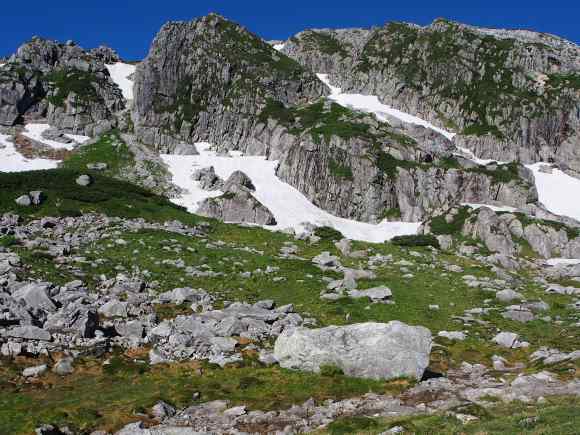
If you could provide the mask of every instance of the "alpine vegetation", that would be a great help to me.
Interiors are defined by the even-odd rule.
[[[425,27],[396,21],[370,29],[307,29],[284,41],[268,41],[216,13],[187,22],[167,22],[158,32],[145,59],[128,63],[108,46],[86,50],[71,40],[65,43],[33,37],[0,65],[0,434],[79,435],[229,434],[577,433],[580,426],[580,200],[580,101],[580,47],[561,38],[537,32],[479,28],[439,18]]]

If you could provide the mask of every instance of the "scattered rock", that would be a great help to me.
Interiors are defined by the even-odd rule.
[[[17,205],[26,207],[32,205],[32,200],[29,195],[23,195],[19,197],[15,200],[15,201]]]
[[[493,338],[494,342],[503,347],[508,348],[513,348],[528,347],[530,343],[519,341],[519,335],[515,333],[509,332],[501,332]]]
[[[64,357],[58,361],[53,368],[52,371],[57,374],[61,376],[66,376],[71,374],[75,371],[73,365],[74,359],[71,357]]]
[[[107,163],[97,162],[95,163],[89,163],[86,165],[87,169],[95,171],[104,171],[108,169],[108,165]]]
[[[496,293],[496,297],[499,301],[504,302],[510,302],[514,300],[523,300],[523,296],[521,294],[510,289],[505,289],[507,290],[502,290]]]
[[[384,286],[380,286],[365,290],[352,290],[348,292],[348,296],[355,299],[362,298],[369,298],[373,302],[385,302],[390,300],[392,296],[392,292],[389,288]]]
[[[44,365],[41,365],[24,369],[22,375],[25,377],[38,377],[45,373],[47,370],[47,365],[43,364]]]

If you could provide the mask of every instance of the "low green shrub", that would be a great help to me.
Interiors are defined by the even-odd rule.
[[[324,365],[320,366],[320,374],[323,376],[329,377],[340,376],[344,375],[344,373],[342,369],[332,364],[326,364],[328,365]]]
[[[8,235],[9,236],[4,236],[0,237],[0,247],[2,247],[7,248],[18,244],[17,240],[14,236]]]
[[[439,249],[440,247],[439,243],[436,237],[432,235],[408,235],[404,236],[400,236],[394,237],[390,242],[394,244],[400,246],[416,247],[427,246],[431,246]]]
[[[337,420],[329,424],[328,428],[330,435],[344,435],[370,433],[374,429],[376,430],[380,425],[376,420],[369,417],[359,416],[354,417],[348,417]]]
[[[433,217],[430,223],[431,233],[437,235],[442,235],[455,234],[460,233],[462,229],[466,220],[469,216],[470,211],[469,207],[462,207],[454,217],[452,222],[447,222],[444,215]]]
[[[336,241],[340,240],[344,238],[343,234],[339,231],[331,227],[325,226],[315,228],[314,235],[318,237],[323,241]]]

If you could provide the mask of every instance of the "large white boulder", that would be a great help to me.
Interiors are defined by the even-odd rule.
[[[338,367],[348,376],[377,379],[391,379],[405,376],[420,379],[428,365],[432,342],[431,332],[426,328],[418,326],[410,326],[398,321],[392,321],[388,323],[364,323],[345,326],[332,326],[320,329],[294,328],[286,329],[276,340],[274,354],[281,367],[316,372],[320,371],[321,366],[330,365]]]

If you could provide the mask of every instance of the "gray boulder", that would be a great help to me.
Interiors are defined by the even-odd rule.
[[[327,251],[323,251],[323,252],[312,259],[312,262],[317,265],[323,267],[335,267],[340,266],[339,260],[337,256],[333,256]]]
[[[521,300],[524,298],[521,294],[510,289],[505,289],[507,290],[502,290],[496,293],[496,297],[499,301],[504,302],[510,302],[514,300]]]
[[[84,187],[89,186],[92,182],[92,180],[90,176],[88,175],[80,175],[76,180],[76,184],[77,184]]]
[[[106,317],[120,317],[124,318],[128,316],[128,303],[116,300],[111,300],[98,308],[98,313]]]
[[[194,181],[198,181],[201,189],[208,190],[220,190],[223,185],[223,180],[216,174],[213,166],[198,169],[193,173],[192,178]]]
[[[195,303],[197,305],[207,307],[211,306],[213,299],[207,292],[201,289],[192,289],[187,287],[185,288],[177,288],[167,292],[163,293],[158,296],[161,303],[173,303],[179,305],[185,302]]]
[[[47,365],[43,364],[45,365],[41,365],[33,367],[29,367],[23,370],[22,375],[25,377],[36,377],[40,376],[46,372],[47,370]]]
[[[322,366],[331,365],[342,369],[346,375],[357,377],[377,379],[390,379],[406,376],[420,380],[428,365],[432,342],[431,332],[423,327],[410,326],[398,321],[392,321],[388,323],[366,323],[343,326],[332,326],[320,329],[293,328],[285,330],[276,340],[274,354],[282,367],[308,371],[319,372]]]
[[[225,183],[223,187],[223,191],[235,193],[242,191],[248,191],[255,192],[255,187],[250,178],[243,172],[238,170],[232,173]]]
[[[15,199],[15,201],[17,205],[26,207],[31,205],[32,204],[32,200],[29,195],[22,195]]]
[[[33,340],[50,341],[52,335],[47,331],[35,326],[27,325],[28,326],[16,327],[11,329],[6,332],[7,337],[21,338],[24,339]]]
[[[87,169],[97,171],[104,171],[108,169],[108,165],[107,163],[97,162],[95,163],[89,163],[86,165]]]
[[[194,179],[199,178],[203,188],[210,189],[219,188],[225,191],[221,197],[206,199],[200,206],[197,213],[203,216],[216,218],[227,222],[242,223],[253,223],[261,225],[276,225],[276,221],[270,210],[266,207],[251,194],[255,188],[249,177],[241,171],[235,171],[224,184],[213,172],[213,167],[198,170],[194,175]]]
[[[75,141],[66,136],[63,131],[62,131],[57,128],[50,128],[42,132],[41,136],[45,139],[52,141],[58,142],[64,144],[71,144],[75,142]]]
[[[261,225],[276,225],[276,220],[272,212],[259,201],[248,191],[242,191],[236,192],[226,192],[222,196],[215,198],[209,198],[202,202],[196,213],[202,216],[215,218],[226,222],[237,223],[251,223]]]
[[[30,197],[33,205],[40,205],[44,200],[44,193],[41,191],[31,191],[29,194]]]
[[[98,312],[94,308],[74,303],[71,303],[58,311],[49,315],[43,327],[53,333],[71,333],[82,338],[91,338],[95,336],[95,332],[99,324]]]
[[[66,376],[71,374],[75,371],[73,365],[74,359],[71,357],[64,357],[58,361],[53,368],[52,371],[57,374],[61,376]]]
[[[357,299],[360,298],[368,298],[374,302],[383,302],[389,300],[392,296],[392,291],[388,287],[384,286],[380,286],[365,290],[352,290],[348,292],[349,297]]]
[[[118,334],[123,337],[131,338],[135,339],[139,339],[143,338],[145,329],[145,323],[139,320],[134,320],[128,322],[115,325],[115,329]]]
[[[37,283],[29,283],[14,292],[12,296],[15,300],[23,302],[28,309],[37,310],[41,310],[47,312],[54,312],[57,308],[55,304],[48,295],[47,291],[49,287],[49,284]]]
[[[527,322],[535,320],[535,315],[530,311],[526,309],[522,309],[520,306],[516,308],[511,308],[502,314],[504,318],[522,323],[527,323]]]
[[[175,408],[165,402],[159,401],[151,410],[151,415],[156,418],[161,420],[165,418],[175,416],[176,412]]]
[[[528,347],[530,343],[520,341],[520,338],[518,334],[511,332],[501,332],[493,338],[494,342],[499,345],[506,348],[517,348]]]

